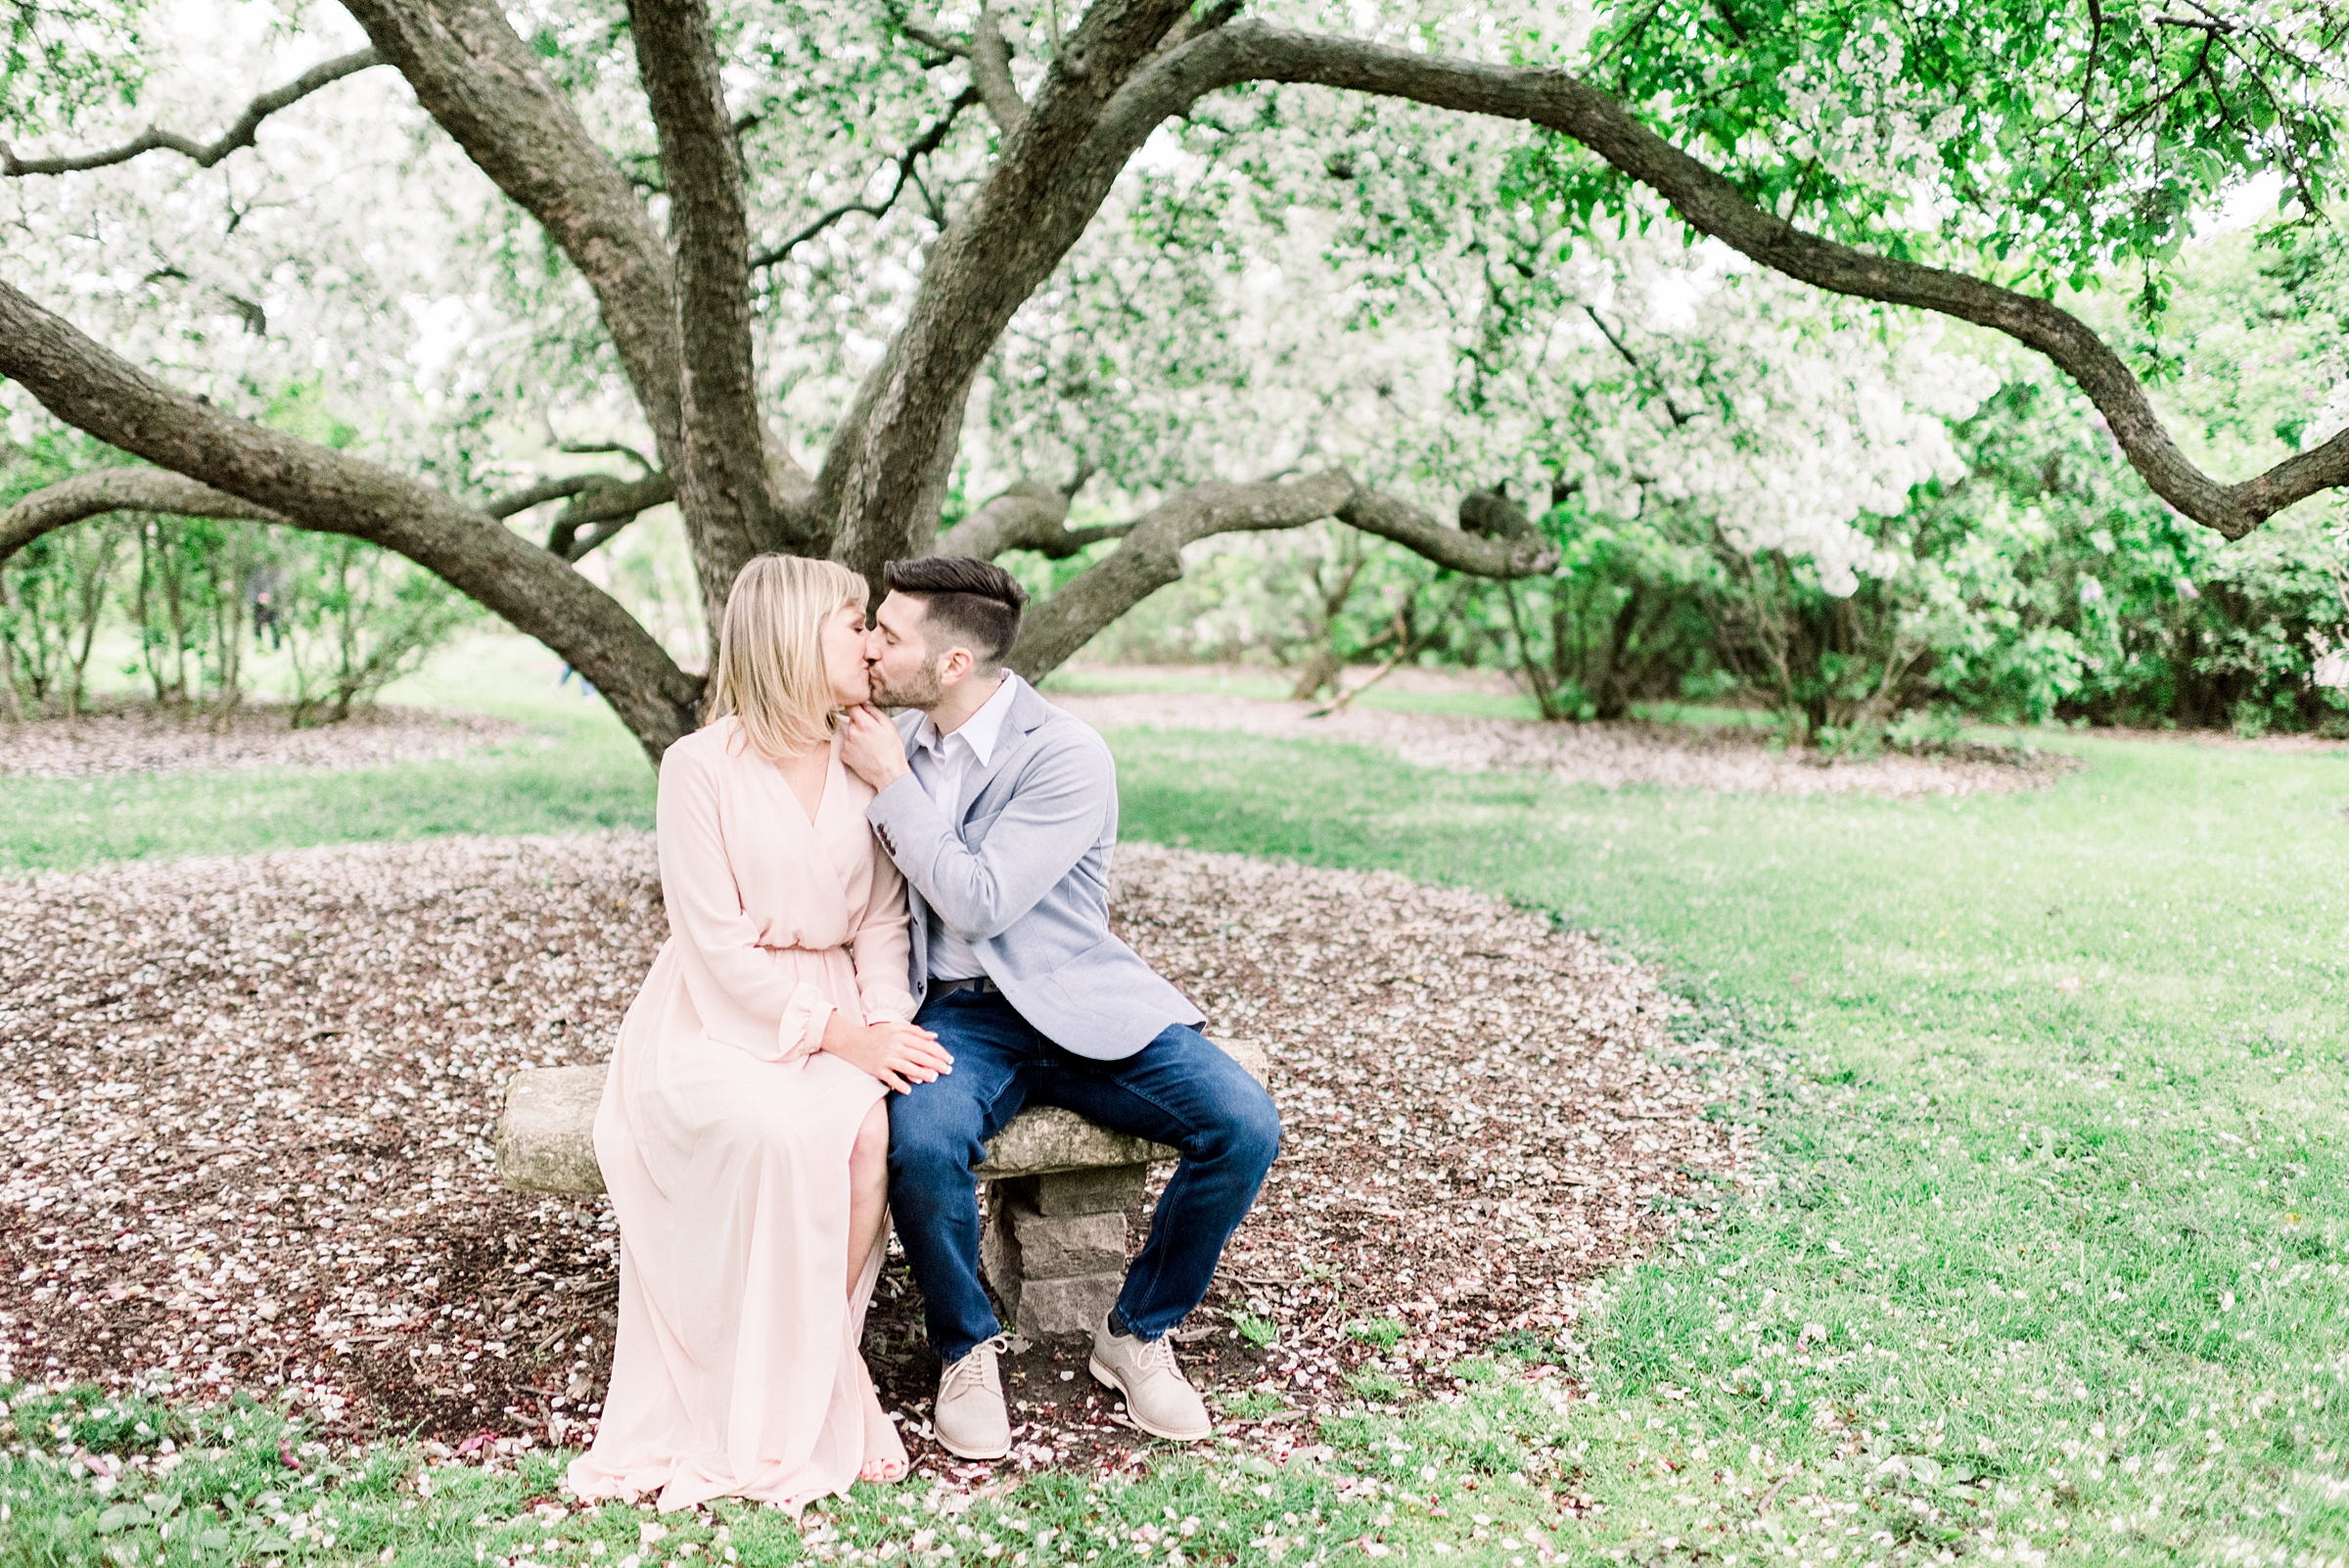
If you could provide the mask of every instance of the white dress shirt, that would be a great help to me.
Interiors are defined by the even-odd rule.
[[[959,831],[970,781],[992,761],[1013,698],[1015,682],[1007,676],[989,700],[950,734],[941,734],[934,721],[925,715],[907,761],[918,783],[950,823]],[[976,978],[986,974],[983,963],[968,942],[948,929],[933,908],[929,915],[928,969],[937,980]]]

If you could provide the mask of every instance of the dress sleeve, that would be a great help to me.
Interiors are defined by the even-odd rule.
[[[870,893],[862,918],[850,943],[866,1022],[888,1019],[911,1022],[917,1008],[909,989],[910,945],[908,906],[903,876],[867,832],[874,862]]]
[[[672,938],[694,950],[701,968],[738,1011],[775,1025],[769,1048],[752,1052],[767,1060],[788,1061],[817,1049],[834,1007],[818,987],[793,980],[775,955],[758,944],[758,929],[746,912],[724,843],[716,773],[707,757],[672,746],[663,760],[656,807],[657,848],[665,903]]]

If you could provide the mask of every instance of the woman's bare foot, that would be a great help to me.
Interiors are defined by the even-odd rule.
[[[894,1483],[903,1479],[907,1468],[904,1461],[895,1459],[882,1458],[867,1460],[859,1470],[858,1477],[861,1481],[884,1484]]]

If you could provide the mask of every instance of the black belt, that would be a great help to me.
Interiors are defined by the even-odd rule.
[[[1002,995],[1000,989],[987,976],[935,982],[931,989],[933,994],[944,994],[967,991],[984,995]]]

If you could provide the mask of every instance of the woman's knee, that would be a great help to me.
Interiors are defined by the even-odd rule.
[[[885,1101],[876,1101],[870,1108],[859,1127],[852,1147],[851,1158],[852,1175],[861,1184],[876,1184],[886,1177],[891,1138],[889,1115]]]

